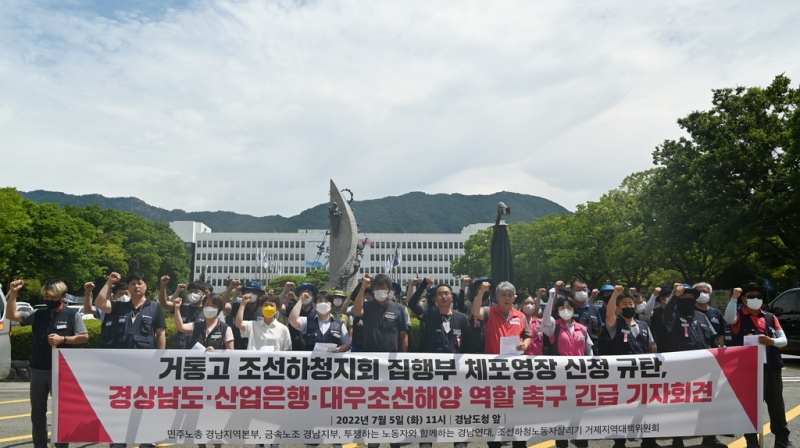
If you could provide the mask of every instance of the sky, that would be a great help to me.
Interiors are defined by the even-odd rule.
[[[652,167],[652,151],[665,140],[685,136],[675,121],[695,110],[710,109],[712,88],[764,86],[783,73],[800,85],[800,3],[724,1],[628,2],[308,1],[233,1],[155,0],[120,2],[77,0],[5,0],[0,9],[0,186],[121,197],[133,196],[157,207],[195,211],[225,210],[260,216],[277,214],[289,216],[328,200],[329,179],[353,191],[357,200],[395,196],[410,192],[480,194],[509,191],[545,197],[571,209],[618,186],[627,175]]]

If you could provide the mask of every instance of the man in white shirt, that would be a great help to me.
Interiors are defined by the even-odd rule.
[[[260,310],[265,320],[248,321],[244,321],[243,315],[246,304],[253,298],[250,294],[245,294],[242,298],[242,304],[238,310],[235,322],[236,327],[240,329],[243,337],[248,339],[247,350],[258,350],[262,347],[269,346],[274,347],[274,351],[292,351],[291,339],[288,328],[277,320],[278,306],[278,299],[270,294],[266,296]]]

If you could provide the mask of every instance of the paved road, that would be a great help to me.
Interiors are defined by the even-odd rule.
[[[30,435],[30,404],[28,398],[28,383],[0,383],[0,447],[10,447],[29,448],[33,446]],[[783,371],[784,383],[784,396],[791,434],[791,443],[800,448],[800,407],[800,357],[785,356],[787,368]],[[721,436],[720,440],[732,448],[744,448],[745,444],[741,437],[729,437]],[[611,441],[591,441],[590,448],[611,448],[613,444]],[[686,447],[700,446],[701,438],[685,439]],[[108,444],[72,444],[71,447],[88,447],[107,448]],[[547,441],[531,446],[535,448],[549,448],[555,445],[553,441]],[[765,438],[765,447],[772,448],[775,438],[770,434]],[[486,448],[486,443],[471,443],[468,448]],[[452,444],[435,444],[433,448],[452,448]],[[303,448],[303,445],[281,445],[281,448]],[[670,440],[658,440],[661,446],[670,446]],[[766,407],[762,406],[764,421],[768,422]],[[639,442],[628,442],[628,446],[639,447]],[[247,445],[226,445],[226,447],[236,447],[247,448]],[[418,448],[418,444],[411,444],[403,448]],[[356,448],[355,444],[345,446],[345,448]],[[387,443],[380,448],[390,448]],[[768,431],[769,425],[767,424],[764,431]],[[322,444],[322,448],[331,448]],[[161,445],[177,447],[176,445]]]

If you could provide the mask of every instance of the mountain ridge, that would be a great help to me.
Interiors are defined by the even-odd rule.
[[[486,195],[430,194],[416,191],[397,196],[351,202],[360,232],[379,233],[456,233],[469,224],[495,221],[497,202],[505,202],[512,210],[512,214],[505,217],[506,222],[530,221],[552,213],[571,213],[557,203],[541,197],[504,191]],[[211,228],[213,232],[295,232],[299,229],[323,229],[328,228],[327,203],[319,204],[290,217],[271,215],[259,217],[228,211],[209,211],[189,212],[179,209],[168,210],[150,205],[136,197],[109,198],[99,194],[77,195],[41,190],[20,193],[23,197],[38,203],[53,203],[80,207],[91,205],[123,211],[128,211],[155,221],[195,221],[202,222]]]

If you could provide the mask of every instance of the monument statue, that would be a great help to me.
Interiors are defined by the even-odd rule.
[[[355,217],[347,201],[332,179],[330,185],[330,202],[328,207],[330,226],[329,233],[330,237],[329,244],[330,250],[329,263],[330,281],[321,289],[337,289],[349,292],[353,290],[357,281],[357,275],[360,264],[361,250],[359,250],[358,232]]]

